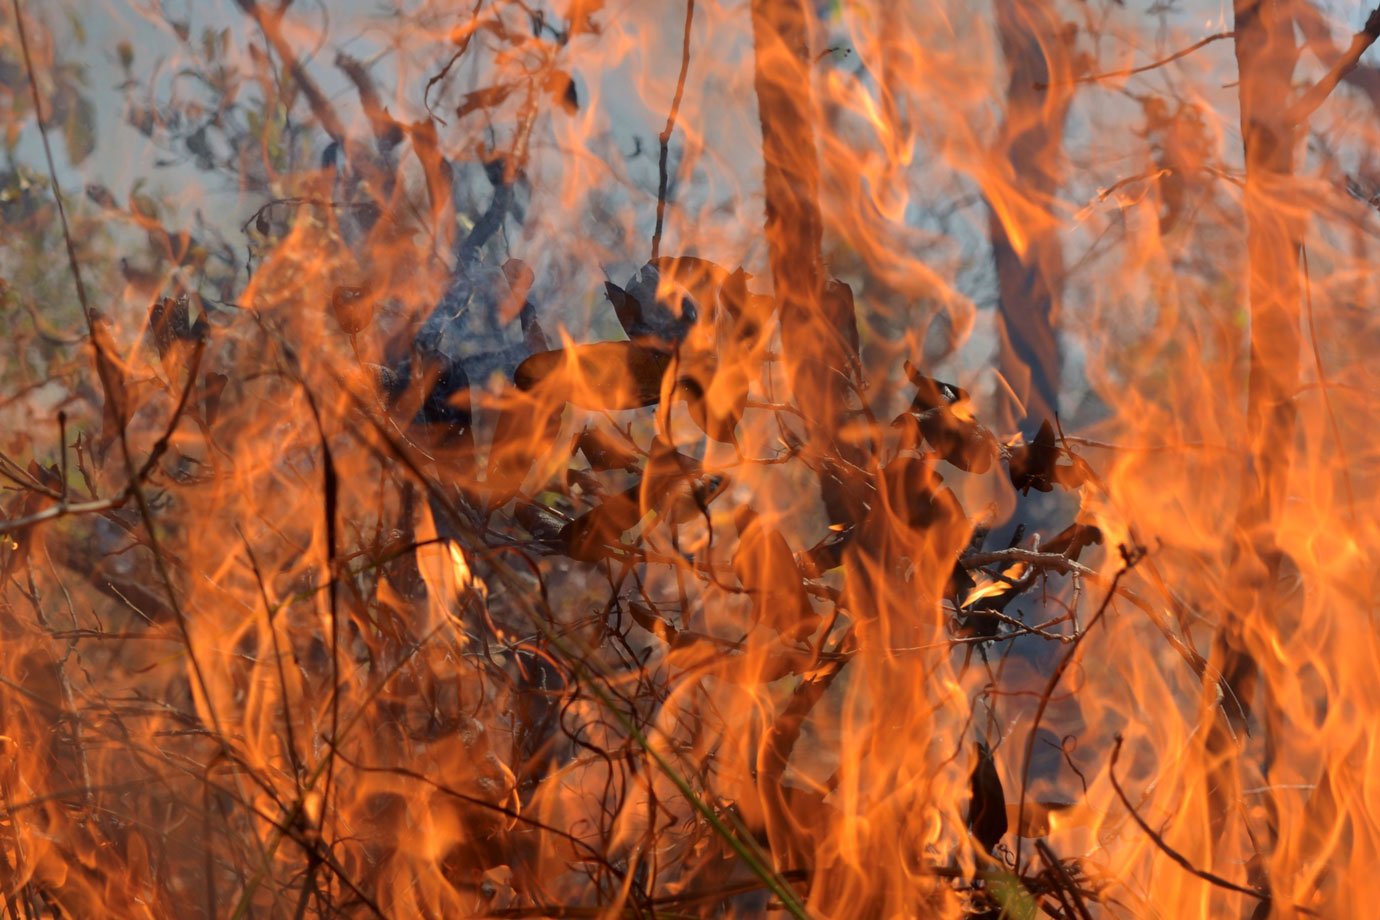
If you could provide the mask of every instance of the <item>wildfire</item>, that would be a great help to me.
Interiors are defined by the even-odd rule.
[[[1377,575],[1380,547],[1373,270],[1379,191],[1370,46],[1380,34],[1380,10],[1361,27],[1296,0],[1235,3],[1229,27],[1194,10],[1030,1],[806,4],[799,0],[414,4],[384,16],[239,0],[229,9],[177,13],[114,3],[66,23],[19,2],[0,33],[0,100],[12,124],[0,184],[0,309],[12,334],[0,377],[0,635],[0,914],[7,916],[356,916],[1232,917],[1365,916],[1380,893]],[[116,176],[154,151],[188,195],[162,196],[156,174]],[[125,16],[155,37],[119,39]]]

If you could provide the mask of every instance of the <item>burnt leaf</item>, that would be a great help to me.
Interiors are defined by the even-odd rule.
[[[410,363],[404,362],[399,371],[385,366],[370,363],[365,366],[378,390],[382,393],[390,405],[394,403],[404,395],[409,386]]]
[[[113,195],[107,187],[97,184],[86,184],[85,193],[88,199],[104,210],[113,211],[119,210],[119,206]]]
[[[426,432],[426,439],[432,447],[440,449],[455,446],[459,440],[471,434],[472,418],[468,378],[460,361],[438,356],[425,370],[431,386],[419,410],[416,420]]]
[[[641,322],[641,305],[622,288],[611,282],[605,281],[605,293],[614,309],[619,322],[625,331],[634,327]]]
[[[1058,445],[1054,429],[1047,419],[1042,425],[1033,441],[1028,444],[1011,449],[1009,460],[1009,475],[1013,486],[1026,495],[1031,488],[1041,492],[1050,492],[1056,484],[1072,489],[1081,486],[1092,474],[1084,461],[1071,455],[1071,464],[1058,463],[1062,452]]]
[[[205,340],[209,334],[209,325],[206,319],[205,309],[198,297],[195,305],[197,316],[193,318],[193,302],[190,295],[183,293],[174,298],[165,297],[157,299],[150,307],[149,321],[155,344],[161,359],[165,357],[179,342],[192,343]]]
[[[877,500],[877,487],[873,473],[848,462],[825,456],[819,458],[818,473],[826,503],[826,511],[831,515],[831,525],[837,527],[852,527],[866,519]]]
[[[912,410],[918,413],[955,404],[970,399],[969,393],[960,387],[921,374],[911,362],[905,360],[903,369],[910,382],[918,388],[912,403]]]
[[[542,353],[550,350],[548,342],[537,316],[536,308],[529,301],[524,303],[519,313],[520,325],[523,335],[524,344],[530,354]]]
[[[1041,550],[1045,552],[1062,554],[1076,561],[1084,548],[1093,545],[1102,545],[1103,536],[1099,528],[1094,525],[1074,523],[1042,545]]]
[[[535,283],[535,273],[526,263],[519,259],[511,258],[502,263],[501,270],[510,287],[513,299],[520,303],[526,301]]]
[[[518,501],[514,510],[514,517],[530,534],[540,540],[556,541],[561,539],[561,531],[568,522],[562,517],[543,505],[535,502]]]
[[[208,426],[213,426],[218,416],[222,398],[229,381],[228,376],[222,373],[207,373],[204,379],[202,393],[202,408],[203,418]]]
[[[690,292],[678,283],[663,284],[662,273],[655,263],[648,263],[623,288],[606,281],[605,291],[623,328],[631,341],[654,350],[670,352],[684,339],[699,317],[699,311]],[[662,288],[667,288],[672,300],[665,299]]]
[[[83,95],[71,87],[61,86],[59,92],[67,91],[71,97],[61,122],[62,132],[70,163],[74,166],[81,164],[95,149],[96,139],[94,130],[96,114],[94,105]],[[55,99],[54,108],[58,107]]]
[[[971,416],[969,394],[960,387],[922,375],[907,361],[904,366],[908,379],[918,388],[910,412],[924,438],[943,459],[965,471],[980,474],[987,471],[997,453],[997,440]],[[899,427],[912,427],[905,414],[892,423]]]
[[[587,562],[597,562],[611,555],[611,546],[619,543],[622,534],[636,526],[644,514],[640,501],[641,483],[605,499],[600,504],[576,518],[563,527],[560,535],[571,558]]]
[[[712,473],[674,481],[667,490],[658,496],[656,508],[660,517],[673,525],[683,524],[697,517],[708,519],[708,507],[728,487],[729,479],[721,474]]]
[[[851,526],[845,527],[839,526],[809,549],[802,551],[796,558],[802,574],[809,578],[819,578],[825,573],[842,565],[844,552],[854,536],[855,528]]]
[[[992,755],[986,744],[980,740],[975,743],[975,761],[970,778],[971,797],[968,805],[967,822],[968,827],[985,852],[991,853],[1008,831],[1008,819],[1003,786]]]
[[[538,353],[529,357],[518,366],[514,375],[517,386],[524,391],[532,391],[540,387],[578,407],[599,411],[627,410],[654,405],[660,400],[662,380],[672,361],[669,353],[641,346],[631,342],[601,342]]]

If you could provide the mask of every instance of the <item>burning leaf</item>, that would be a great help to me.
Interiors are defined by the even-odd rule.
[[[730,272],[710,260],[691,256],[661,256],[649,261],[648,265],[656,270],[664,283],[670,283],[688,292],[695,303],[701,305],[712,305],[719,302],[719,293],[723,284],[731,277]]]
[[[766,325],[775,306],[774,298],[763,295],[751,294],[746,287],[749,276],[740,267],[725,279],[719,290],[719,301],[733,326],[728,337],[737,349],[751,348],[757,341],[762,330]]]
[[[536,502],[520,501],[515,504],[514,518],[533,536],[541,540],[556,541],[561,539],[561,532],[568,521],[545,506]]]
[[[176,385],[185,375],[185,369],[192,349],[203,346],[209,336],[210,329],[200,297],[183,293],[174,298],[160,298],[151,305],[149,315],[149,328],[161,363],[170,383]],[[198,308],[193,319],[193,304]]]
[[[600,342],[539,353],[524,360],[515,370],[515,380],[520,390],[531,391],[541,387],[578,407],[599,411],[611,411],[639,408],[656,404],[661,398],[662,379],[673,360],[670,354],[628,342]]]
[[[933,530],[942,535],[955,537],[963,532],[966,519],[961,505],[950,489],[942,485],[944,479],[935,471],[932,461],[902,456],[891,461],[881,472],[888,504],[895,515],[912,531],[918,533]]]
[[[962,598],[958,605],[960,609],[965,609],[980,601],[1001,597],[1013,591],[1014,583],[1025,570],[1024,564],[1018,563],[1003,571],[1003,578],[991,578],[984,576],[980,579],[975,579],[972,586]],[[1000,609],[989,605],[984,610]]]
[[[554,101],[561,106],[568,115],[576,115],[579,110],[579,102],[578,95],[574,81],[570,74],[561,70],[554,70],[549,73],[545,82],[545,89]]]
[[[820,308],[825,321],[831,329],[838,333],[845,347],[845,354],[854,359],[859,355],[860,344],[857,326],[855,301],[851,287],[846,283],[838,279],[829,279],[820,301]],[[861,377],[861,368],[856,366],[852,370]]]
[[[1056,484],[1072,489],[1081,486],[1091,474],[1082,458],[1072,457],[1072,464],[1058,464],[1061,454],[1052,424],[1046,419],[1032,443],[1011,449],[1009,461],[1009,475],[1013,486],[1026,495],[1032,487],[1041,492],[1050,492]]]

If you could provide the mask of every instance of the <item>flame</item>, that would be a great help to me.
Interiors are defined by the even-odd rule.
[[[0,29],[1,89],[13,161],[0,172],[6,349],[0,452],[0,910],[15,916],[762,916],[1365,916],[1377,888],[1377,472],[1373,229],[1380,197],[1368,48],[1372,33],[1301,4],[1241,4],[1213,15],[1052,3],[713,1],[418,4],[403,17],[243,0],[193,23],[140,4],[101,7],[102,30],[136,21],[159,38],[117,49],[119,111],[141,152],[80,161],[87,87],[58,27],[27,13],[32,55]],[[30,65],[60,169],[32,159]],[[176,158],[177,196],[131,174],[147,149]],[[73,305],[67,239],[83,264],[84,310]]]

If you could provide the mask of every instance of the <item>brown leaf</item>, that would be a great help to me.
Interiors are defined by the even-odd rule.
[[[348,335],[356,335],[366,329],[373,317],[373,299],[367,286],[342,286],[335,287],[332,293],[331,306],[335,318],[341,329]]]
[[[616,469],[632,470],[636,467],[639,457],[630,447],[620,443],[607,433],[594,426],[585,428],[577,438],[577,448],[584,454],[592,469],[600,472]]]
[[[641,483],[613,496],[572,521],[562,529],[561,536],[566,543],[568,554],[573,558],[588,562],[597,562],[611,555],[610,546],[619,543],[622,534],[636,526],[644,514],[640,501]]]
[[[780,533],[767,525],[746,506],[741,506],[735,516],[740,535],[731,563],[734,573],[753,599],[754,619],[775,630],[788,639],[797,641],[808,637],[819,625],[820,617],[814,613],[804,588],[800,571],[789,545]]]
[[[498,412],[486,472],[486,483],[491,491],[490,507],[501,506],[518,491],[538,458],[550,453],[560,431],[561,413],[542,400],[535,400],[526,393],[511,391],[506,394]]]
[[[668,353],[627,342],[601,342],[534,354],[522,362],[515,371],[515,381],[521,390],[532,391],[538,388],[580,407],[597,411],[614,411],[651,406],[660,401],[663,378],[672,361],[672,356]]]
[[[746,407],[749,383],[748,376],[741,364],[731,361],[721,363],[713,353],[702,353],[691,358],[679,360],[677,368],[677,393],[685,397],[689,414],[697,426],[709,437],[721,443],[736,443],[736,428]]]
[[[491,108],[503,102],[518,87],[517,83],[501,85],[481,88],[467,93],[462,99],[456,111],[456,117],[461,118],[473,111],[483,108]]]
[[[934,529],[943,535],[958,534],[964,530],[965,517],[961,505],[950,489],[942,485],[943,479],[934,469],[932,461],[902,456],[891,461],[882,471],[887,503],[892,513],[911,531],[919,533]]]

